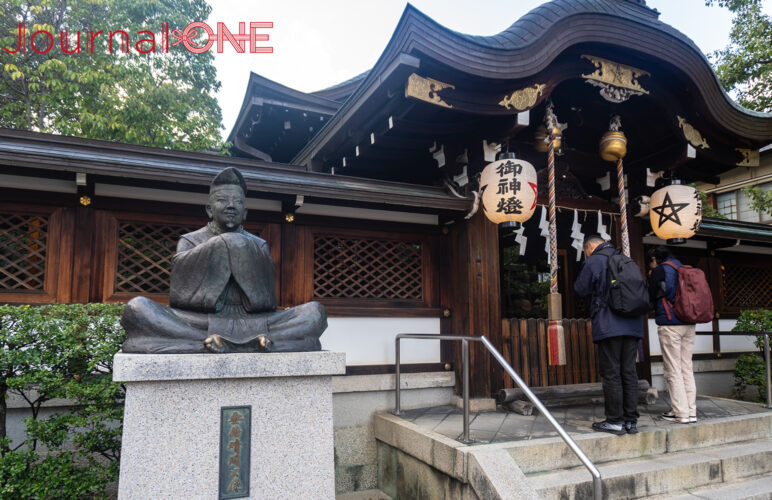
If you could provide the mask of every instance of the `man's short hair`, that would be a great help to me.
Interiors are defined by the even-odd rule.
[[[583,249],[587,249],[588,247],[589,246],[596,243],[601,244],[605,242],[605,240],[598,234],[591,234],[587,236],[584,238]]]

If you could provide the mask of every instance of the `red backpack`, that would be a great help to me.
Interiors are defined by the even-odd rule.
[[[670,312],[671,308],[679,320],[687,324],[694,324],[712,321],[714,314],[712,295],[704,273],[701,269],[686,265],[678,267],[671,262],[667,261],[662,263],[676,270],[678,274],[678,282],[673,305],[663,297],[663,303],[668,319],[672,319]]]

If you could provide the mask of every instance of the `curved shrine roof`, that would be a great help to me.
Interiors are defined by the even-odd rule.
[[[451,70],[485,81],[525,80],[543,70],[564,51],[575,45],[602,45],[623,54],[634,54],[635,60],[646,60],[659,65],[663,64],[680,72],[704,105],[704,117],[726,133],[762,145],[772,140],[772,114],[755,112],[740,107],[723,91],[707,59],[691,40],[674,28],[660,21],[658,12],[646,6],[644,0],[553,0],[530,11],[502,32],[491,36],[480,36],[458,33],[443,26],[408,4],[388,44],[372,69],[340,84],[308,94],[317,98],[325,98],[342,105],[291,159],[292,163],[309,165],[337,135],[345,133],[343,124],[352,120],[366,101],[372,100],[395,67],[404,66],[407,72],[417,71],[423,61],[430,60]]]

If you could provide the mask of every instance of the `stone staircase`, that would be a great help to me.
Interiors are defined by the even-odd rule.
[[[633,499],[637,498],[666,499],[772,499],[772,412],[760,409],[758,413],[703,420],[696,424],[669,424],[643,427],[638,434],[621,436],[599,433],[573,434],[576,442],[600,470],[603,478],[603,499]],[[387,459],[378,466],[392,479],[380,484],[382,490],[395,499],[414,497],[417,491],[421,498],[506,499],[538,499],[582,500],[593,498],[591,475],[559,437],[552,437],[468,446],[390,415],[381,415],[376,423],[376,436],[384,453],[378,459]]]
[[[772,499],[772,412],[719,419],[702,423],[686,425],[676,424],[621,437],[610,435],[584,437],[576,441],[598,467],[603,478],[604,498],[613,499],[657,498],[713,498],[725,500],[753,498]],[[592,479],[585,467],[577,466],[578,462],[561,442],[540,443],[524,442],[507,450],[524,473],[529,484],[540,498],[567,500],[592,498]]]

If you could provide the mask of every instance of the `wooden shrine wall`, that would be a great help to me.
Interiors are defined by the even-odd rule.
[[[285,223],[279,213],[250,212],[244,227],[268,241],[277,271],[276,283],[280,307],[288,307],[315,299],[325,304],[331,316],[440,317],[442,333],[487,335],[502,351],[528,383],[535,386],[580,383],[599,380],[588,319],[566,320],[568,363],[565,367],[546,366],[546,328],[543,320],[501,320],[500,285],[497,230],[479,215],[470,222],[451,225],[447,235],[435,226],[298,216],[295,223]],[[207,223],[203,207],[131,200],[97,200],[95,207],[79,207],[64,195],[5,191],[0,204],[0,302],[23,304],[124,301],[141,294],[166,303],[171,261],[178,237]],[[768,256],[685,248],[677,250],[684,262],[704,268],[709,277],[720,317],[728,318],[749,307],[772,307],[772,261]],[[472,395],[485,396],[512,383],[476,344],[471,353],[473,368]],[[460,353],[457,346],[444,341],[441,359],[460,370]],[[636,260],[642,265],[644,246],[633,245]],[[632,225],[631,240],[640,241],[639,227]]]
[[[34,304],[58,302],[124,302],[139,294],[167,304],[172,258],[179,236],[204,226],[207,221],[202,209],[165,204],[125,201],[107,209],[6,202],[0,204],[0,302]],[[282,223],[279,214],[250,213],[244,228],[268,241],[276,267],[276,286],[280,309],[317,299],[326,306],[330,315],[361,316],[440,317],[438,264],[439,230],[433,226],[312,219],[307,223]],[[201,211],[201,216],[189,215]]]
[[[0,301],[15,303],[50,303],[60,301],[69,301],[72,272],[73,244],[70,235],[74,230],[74,214],[52,206],[29,206],[21,204],[4,203],[0,212]]]
[[[671,247],[674,256],[686,264],[702,269],[705,273],[713,293],[714,307],[720,318],[735,318],[742,310],[760,308],[772,308],[772,258],[766,254],[744,253],[722,250],[711,250],[683,247],[684,248]],[[651,248],[648,244],[645,249]]]
[[[772,309],[772,258],[768,255],[760,255],[732,254],[725,252],[719,260],[713,257],[716,276],[715,280],[718,290],[717,308],[725,317],[736,314],[745,309],[760,308]]]

